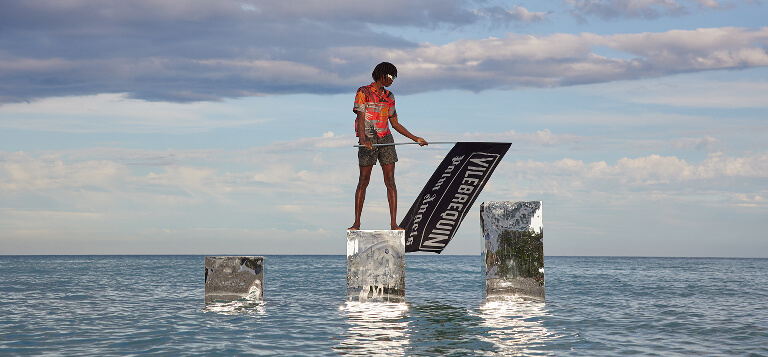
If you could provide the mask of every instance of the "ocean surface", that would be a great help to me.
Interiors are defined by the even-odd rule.
[[[406,256],[406,304],[345,303],[346,256],[266,256],[264,302],[258,303],[239,302],[205,306],[203,300],[204,256],[0,256],[0,355],[108,356],[112,355],[305,356],[385,355],[390,356],[598,356],[637,355],[768,356],[768,259],[577,257],[549,257],[545,258],[546,303],[518,301],[485,302],[480,256]]]

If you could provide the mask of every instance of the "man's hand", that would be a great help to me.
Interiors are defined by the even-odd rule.
[[[373,145],[372,141],[367,140],[363,139],[360,140],[360,145],[361,145],[365,146],[368,150],[372,150],[373,146]]]
[[[424,146],[428,145],[428,142],[422,138],[421,137],[417,137],[415,141],[419,143],[420,146]]]

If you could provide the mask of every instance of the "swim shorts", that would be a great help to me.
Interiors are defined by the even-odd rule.
[[[383,146],[375,147],[371,150],[364,147],[358,148],[358,156],[359,166],[374,166],[377,160],[381,166],[397,162],[398,160],[394,144],[389,146]],[[369,137],[368,138],[373,144],[394,143],[394,139],[391,133],[389,133],[383,137],[374,136],[373,138]]]

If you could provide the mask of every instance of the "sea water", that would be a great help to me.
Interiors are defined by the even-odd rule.
[[[203,298],[204,256],[0,256],[0,356],[31,355],[92,356],[123,355],[183,355],[228,356],[261,355],[288,356],[357,355],[422,356],[574,356],[645,355],[768,356],[768,259],[573,257],[546,257],[546,303],[511,300],[485,302],[480,256],[409,255],[406,259],[406,303],[345,303],[346,256],[266,256],[264,301],[256,302],[243,301],[205,306]]]

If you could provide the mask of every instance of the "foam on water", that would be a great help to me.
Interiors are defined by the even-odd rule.
[[[231,301],[215,301],[206,303],[204,307],[201,311],[204,312],[209,312],[233,315],[237,315],[242,314],[246,315],[251,314],[266,314],[266,307],[264,302],[260,300],[251,298],[242,299]]]

